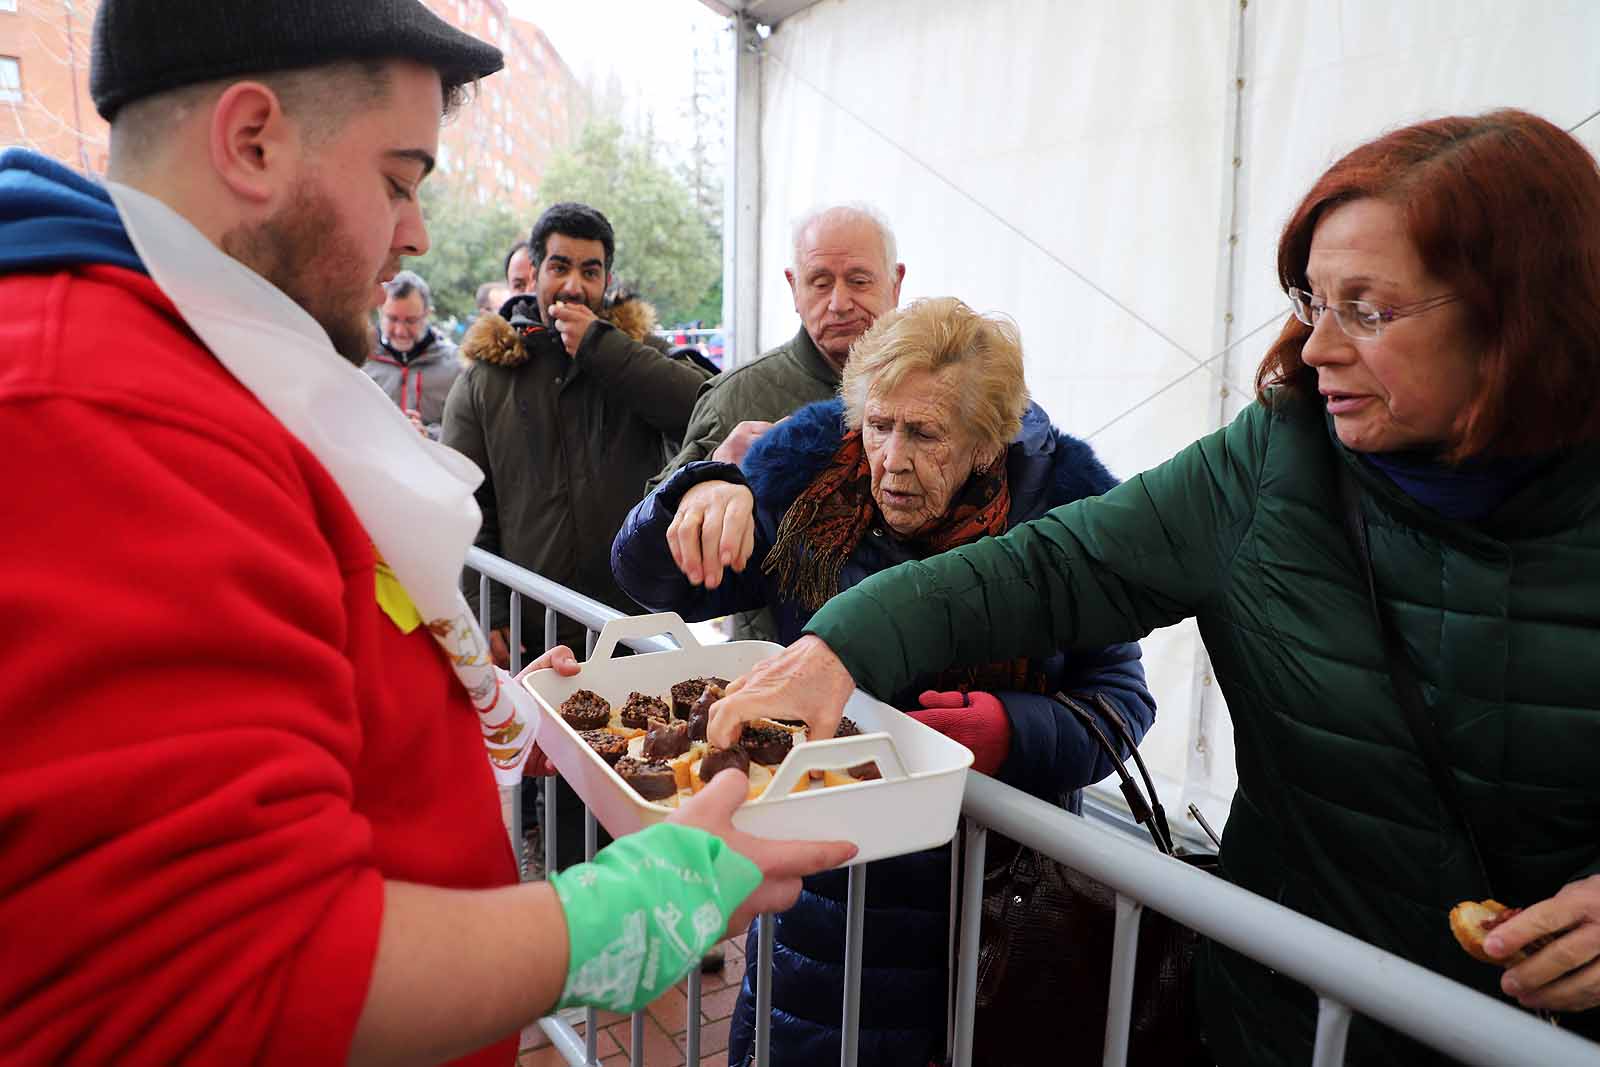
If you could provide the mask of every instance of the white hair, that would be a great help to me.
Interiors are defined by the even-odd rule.
[[[873,225],[878,231],[883,249],[886,277],[893,277],[898,261],[895,237],[887,219],[879,209],[869,203],[856,201],[813,208],[798,218],[793,229],[793,264],[796,274],[800,272],[800,261],[807,232],[818,223],[840,221],[864,221]]]

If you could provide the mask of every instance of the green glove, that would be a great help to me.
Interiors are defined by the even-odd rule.
[[[758,867],[710,833],[664,822],[618,840],[597,854],[594,860],[549,876],[564,908],[569,938],[569,967],[559,1007],[582,1005],[628,1013],[641,1009],[679,980],[723,933],[733,912],[762,882]]]

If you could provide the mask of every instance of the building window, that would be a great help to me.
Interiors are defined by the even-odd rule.
[[[22,96],[20,74],[20,64],[18,58],[7,56],[0,56],[0,102],[21,102]]]
[[[17,0],[0,0],[0,12],[17,12]]]

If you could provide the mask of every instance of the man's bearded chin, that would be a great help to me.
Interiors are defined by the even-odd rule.
[[[302,182],[287,206],[264,222],[239,226],[222,236],[221,249],[250,268],[304,309],[326,332],[335,350],[354,365],[361,366],[376,349],[376,335],[368,305],[376,279],[357,279],[359,259],[330,202],[315,191],[309,182]]]

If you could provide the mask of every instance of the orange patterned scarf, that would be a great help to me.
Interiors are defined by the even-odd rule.
[[[777,528],[776,539],[763,564],[763,572],[777,577],[780,594],[813,612],[838,593],[841,569],[872,525],[877,513],[871,494],[871,472],[859,429],[846,434],[830,461],[786,511]],[[912,540],[926,557],[1005,531],[1011,504],[1004,455],[987,469],[974,470],[940,519],[918,532]],[[934,685],[944,689],[1016,689],[1044,692],[1044,676],[1026,659],[945,671]]]

